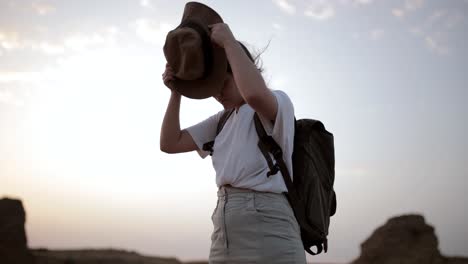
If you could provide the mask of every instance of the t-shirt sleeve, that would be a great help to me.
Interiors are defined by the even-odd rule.
[[[273,93],[277,101],[278,106],[277,113],[274,123],[267,119],[261,115],[259,115],[261,121],[268,135],[272,136],[275,141],[280,145],[284,154],[286,149],[291,150],[293,149],[294,141],[294,134],[295,124],[294,117],[294,108],[292,103],[288,95],[284,92],[280,90],[274,90]]]
[[[223,112],[222,110],[216,114],[211,116],[204,120],[185,129],[191,136],[198,147],[197,152],[203,159],[209,155],[209,152],[203,150],[203,145],[206,143],[211,141],[215,139],[217,126]]]

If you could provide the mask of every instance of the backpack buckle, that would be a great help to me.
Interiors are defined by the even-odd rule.
[[[282,150],[279,148],[274,148],[271,152],[273,156],[276,160],[278,160],[282,158]]]
[[[275,164],[275,165],[271,167],[269,172],[267,172],[267,177],[269,177],[273,175],[277,174],[280,169],[278,163]]]

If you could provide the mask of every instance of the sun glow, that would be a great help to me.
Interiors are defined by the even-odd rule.
[[[154,115],[154,107],[160,107],[158,94],[161,90],[155,88],[155,73],[159,65],[145,58],[126,55],[124,51],[114,48],[109,49],[90,51],[58,60],[57,66],[48,68],[35,79],[31,96],[27,105],[29,112],[25,123],[27,132],[25,145],[29,147],[28,154],[37,168],[47,171],[49,176],[46,181],[54,181],[75,186],[75,192],[81,186],[88,193],[98,194],[105,192],[122,194],[143,195],[142,188],[152,188],[147,183],[153,183],[158,172],[159,143],[157,134],[160,128],[160,123]]]

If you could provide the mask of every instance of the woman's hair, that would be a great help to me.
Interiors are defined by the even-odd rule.
[[[248,57],[255,65],[257,69],[258,69],[260,73],[264,71],[263,70],[262,64],[260,60],[260,55],[265,51],[268,46],[261,52],[259,52],[254,58],[252,55],[242,42],[238,41],[237,41],[240,45]],[[232,70],[230,65],[228,61],[228,65],[227,72],[232,74]]]

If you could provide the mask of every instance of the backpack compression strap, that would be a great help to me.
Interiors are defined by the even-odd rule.
[[[236,108],[231,108],[233,109],[229,109],[225,110],[220,119],[218,123],[215,138],[220,133],[224,126],[227,121],[232,113],[235,109]],[[205,151],[209,151],[211,156],[213,155],[213,152],[214,140],[203,144],[203,145],[202,149]]]

